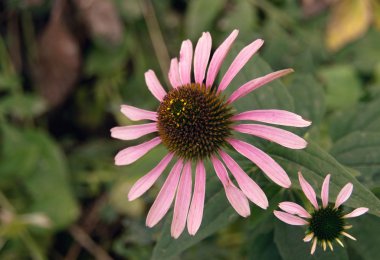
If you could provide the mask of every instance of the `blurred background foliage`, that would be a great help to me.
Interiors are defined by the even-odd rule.
[[[127,167],[113,166],[113,157],[117,150],[136,142],[125,143],[109,139],[109,129],[114,126],[132,124],[118,110],[123,102],[153,110],[156,104],[145,85],[143,73],[153,68],[166,86],[169,59],[177,55],[182,40],[189,38],[194,44],[203,31],[211,31],[214,48],[234,28],[240,29],[239,40],[244,45],[259,37],[267,41],[259,54],[274,70],[291,67],[297,72],[272,86],[279,93],[274,99],[260,92],[254,103],[274,108],[285,107],[313,120],[313,126],[305,136],[323,149],[313,145],[303,154],[294,154],[298,164],[291,165],[291,154],[277,149],[271,150],[288,172],[294,175],[301,165],[320,183],[327,170],[348,171],[337,183],[341,185],[354,176],[364,185],[357,188],[362,193],[353,198],[352,207],[368,198],[376,216],[380,212],[376,199],[363,196],[380,193],[380,2],[376,0],[206,0],[55,0],[2,0],[0,4],[0,259],[145,259],[152,258],[211,259],[308,259],[308,246],[301,241],[302,229],[288,226],[275,220],[271,213],[279,201],[294,195],[293,191],[280,190],[258,175],[254,178],[263,185],[272,205],[266,212],[252,206],[253,214],[247,220],[238,218],[226,201],[218,183],[210,172],[207,192],[209,209],[198,236],[191,238],[186,234],[174,242],[168,234],[168,223],[149,229],[145,227],[145,215],[159,189],[158,184],[148,194],[133,202],[127,202],[127,193],[134,181],[152,168],[159,160],[164,148],[154,149],[144,160]],[[378,253],[380,221],[377,217],[368,215],[355,221],[354,235],[359,238],[358,242],[349,243],[347,249],[336,248],[334,254],[317,251],[315,258],[334,259],[375,259]],[[267,67],[259,62],[248,68],[248,80]],[[313,153],[321,155],[321,164],[316,165],[306,157]],[[347,169],[342,167],[323,150],[330,152]],[[328,162],[336,168],[325,167],[322,161]],[[245,165],[245,169],[257,171],[252,165]],[[221,199],[225,208],[215,207]]]

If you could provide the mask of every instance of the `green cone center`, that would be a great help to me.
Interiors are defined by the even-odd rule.
[[[226,144],[226,139],[232,134],[230,129],[232,112],[231,107],[227,104],[222,96],[214,90],[199,84],[189,84],[172,90],[165,96],[158,109],[158,131],[164,145],[172,152],[182,158],[196,160],[206,158],[215,153],[222,146]]]

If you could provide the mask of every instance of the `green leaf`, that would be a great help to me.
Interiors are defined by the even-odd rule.
[[[293,150],[279,147],[271,152],[272,157],[281,164],[288,174],[292,181],[292,187],[300,188],[298,180],[297,173],[300,169],[304,176],[311,184],[315,188],[319,191],[324,178],[327,174],[331,174],[330,187],[330,201],[334,201],[338,193],[346,183],[351,182],[354,186],[353,192],[349,200],[344,205],[355,208],[360,207],[367,207],[370,209],[370,213],[375,215],[380,216],[380,201],[373,193],[360,183],[357,179],[353,177],[347,169],[316,144],[310,142],[307,148],[302,150]]]
[[[71,191],[68,181],[66,161],[64,155],[57,145],[48,135],[43,132],[31,129],[22,131],[9,127],[3,126],[2,131],[4,139],[4,146],[2,152],[5,159],[1,161],[0,174],[8,177],[8,181],[11,181],[21,189],[25,189],[25,193],[29,196],[28,198],[31,202],[27,209],[27,212],[38,212],[45,213],[51,220],[54,228],[59,229],[71,224],[79,216],[79,209]],[[11,158],[15,155],[28,156],[27,158],[21,157]],[[7,164],[12,164],[8,168]]]
[[[378,181],[376,177],[380,171],[380,133],[355,132],[345,136],[337,141],[332,148],[330,152],[338,161],[345,165],[353,168],[361,172],[362,174],[358,179],[369,185],[373,185],[373,182]]]
[[[0,99],[0,114],[11,115],[20,118],[30,118],[41,115],[42,113],[46,111],[46,105],[43,99],[39,96],[32,94],[27,94],[23,95],[8,95]]]
[[[311,247],[311,243],[306,243],[302,240],[305,235],[304,231],[302,227],[289,225],[277,220],[275,226],[275,233],[274,240],[281,255],[283,260],[289,260],[300,259],[304,260],[313,259],[320,259],[327,260],[325,259],[338,260],[336,259],[342,260],[349,259],[346,249],[341,247],[335,243],[334,247],[334,251],[332,253],[329,249],[325,252],[318,246],[313,256],[310,253]]]
[[[222,21],[224,31],[229,32],[227,31],[232,31],[235,29],[239,29],[240,35],[244,35],[252,37],[252,27],[257,24],[257,18],[256,10],[248,0],[238,0],[235,5],[228,9],[224,19]],[[244,19],[241,18],[244,17]],[[252,39],[247,39],[250,40]]]
[[[288,89],[295,102],[294,101],[295,108],[295,112],[305,118],[312,121],[313,125],[319,124],[323,118],[325,111],[325,98],[322,86],[316,80],[313,76],[309,74],[305,74],[295,73],[292,81],[288,85]]]
[[[220,12],[224,8],[226,0],[210,0],[206,1],[202,0],[194,0],[189,2],[187,13],[185,19],[185,25],[186,35],[191,39],[195,39],[200,36],[203,31],[211,30],[209,29],[212,28],[212,23]]]
[[[347,239],[349,246],[353,248],[356,252],[358,254],[362,257],[363,260],[370,260],[377,259],[379,255],[380,235],[379,237],[380,229],[380,218],[368,214],[352,219],[348,222],[353,225],[353,228],[349,230],[349,233],[353,235],[358,241],[354,241]]]
[[[331,110],[346,108],[356,104],[361,96],[362,95],[361,84],[358,77],[355,73],[353,66],[349,65],[333,65],[335,66],[325,67],[319,71],[319,75],[325,83],[326,87],[326,100],[328,108]]]
[[[343,137],[348,134],[356,131],[375,132],[380,132],[380,99],[377,99],[367,103],[362,103],[348,110],[340,112],[333,118],[331,125],[330,132],[331,136],[335,141]]]

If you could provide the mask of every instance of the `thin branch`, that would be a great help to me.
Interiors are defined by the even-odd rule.
[[[92,255],[95,259],[104,260],[112,260],[112,256],[111,258],[106,251],[94,242],[88,234],[80,227],[76,225],[70,227],[69,231],[70,233],[76,241]]]
[[[163,75],[165,75],[164,79],[167,85],[170,85],[167,75],[169,67],[170,56],[166,47],[158,21],[155,12],[154,8],[150,0],[143,1],[138,1],[148,28],[148,32],[150,36],[154,50],[156,55]]]

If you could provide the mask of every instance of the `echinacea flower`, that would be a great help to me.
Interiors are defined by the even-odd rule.
[[[175,239],[182,233],[187,223],[188,233],[194,235],[199,228],[202,220],[204,204],[206,175],[204,161],[211,160],[217,175],[223,185],[228,200],[237,213],[244,217],[251,215],[248,199],[262,208],[267,208],[268,202],[264,192],[223,149],[230,146],[257,165],[269,178],[282,187],[289,187],[291,182],[285,171],[269,156],[257,147],[237,139],[233,135],[234,131],[257,136],[277,143],[292,149],[306,148],[307,142],[293,133],[267,125],[255,124],[241,124],[240,121],[255,121],[286,126],[303,127],[309,126],[311,122],[305,120],[299,115],[284,110],[254,110],[235,114],[233,107],[234,102],[267,83],[293,71],[289,69],[277,71],[252,80],[243,85],[225,99],[223,92],[241,69],[263,44],[263,39],[256,40],[241,50],[228,69],[219,84],[215,84],[215,79],[225,58],[238,34],[235,29],[224,42],[217,48],[209,62],[212,40],[208,32],[204,33],[197,43],[193,58],[193,48],[190,40],[183,41],[179,57],[171,60],[168,76],[172,86],[168,91],[164,89],[151,69],[144,74],[148,88],[159,103],[157,111],[149,111],[127,105],[121,106],[121,112],[131,120],[151,120],[151,123],[111,128],[112,137],[124,140],[133,140],[150,133],[156,133],[156,137],[141,144],[127,148],[119,152],[115,158],[115,165],[127,165],[133,163],[159,144],[163,144],[167,148],[168,152],[155,168],[136,182],[128,194],[129,201],[140,196],[152,186],[172,160],[176,161],[151,208],[146,219],[146,225],[151,227],[157,224],[168,211],[175,197],[171,234]],[[192,197],[192,163],[195,165],[194,189]],[[225,166],[230,170],[239,187],[231,181]],[[194,72],[194,81],[191,76],[192,64]]]
[[[342,188],[337,197],[334,205],[329,203],[329,190],[330,174],[327,175],[324,180],[321,191],[321,196],[322,204],[320,207],[317,201],[316,194],[311,185],[305,180],[299,171],[299,181],[304,194],[311,203],[313,207],[313,211],[309,212],[303,207],[295,203],[286,201],[279,204],[279,207],[284,211],[274,211],[274,215],[285,223],[292,225],[303,225],[307,226],[306,235],[302,241],[308,242],[312,241],[311,254],[314,254],[318,242],[322,247],[325,252],[327,245],[333,252],[333,247],[332,242],[336,241],[338,243],[343,247],[344,246],[341,239],[344,235],[352,240],[356,240],[353,236],[345,231],[349,229],[353,226],[346,224],[346,219],[360,216],[368,211],[368,208],[362,207],[356,209],[349,213],[344,213],[342,206],[343,203],[349,199],[353,189],[353,185],[349,182]]]

